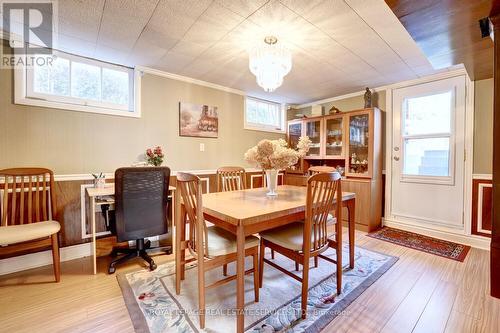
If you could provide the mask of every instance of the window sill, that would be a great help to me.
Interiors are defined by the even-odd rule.
[[[286,134],[286,131],[284,130],[272,129],[264,128],[260,127],[252,126],[245,125],[244,128],[245,130],[249,130],[256,131],[273,133],[280,134]]]
[[[140,110],[131,111],[117,110],[112,109],[93,106],[83,105],[50,101],[45,100],[22,97],[16,97],[14,102],[16,104],[41,107],[61,109],[62,110],[76,111],[101,114],[119,116],[137,118],[141,118]]]

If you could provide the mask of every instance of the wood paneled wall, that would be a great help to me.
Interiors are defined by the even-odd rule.
[[[92,180],[62,180],[55,182],[55,188],[57,200],[57,207],[55,216],[61,225],[60,240],[60,246],[65,247],[90,242],[90,238],[82,238],[82,203],[84,201],[85,228],[88,234],[90,232],[89,201],[85,190],[85,186],[92,186]],[[204,193],[216,191],[217,187],[216,182],[216,177],[215,173],[197,175],[201,178]],[[247,174],[247,181],[248,187],[262,187],[263,183],[262,172],[251,172]],[[110,246],[116,243],[115,237],[111,236],[100,236],[98,243],[98,248],[105,248],[100,253],[106,253]],[[96,232],[106,232],[105,219],[100,211],[96,213]],[[170,178],[170,185],[175,186],[175,175]],[[12,256],[14,256],[11,254],[1,257],[0,259]],[[28,252],[19,252],[14,255],[20,255]],[[107,179],[107,182],[113,183],[113,179]],[[39,251],[45,250],[48,248],[40,248]],[[170,211],[170,218],[172,222],[171,209]],[[279,182],[282,183],[282,175]],[[82,201],[82,193],[85,199]]]
[[[473,179],[472,208],[471,233],[477,235],[488,237],[491,237],[492,223],[492,181],[487,179]]]

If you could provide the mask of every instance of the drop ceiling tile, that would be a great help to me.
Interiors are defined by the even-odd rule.
[[[130,53],[127,62],[132,64],[136,66],[152,66],[158,62],[168,51],[166,47],[161,44],[157,44],[153,42],[141,38],[135,43],[134,48]]]
[[[157,62],[155,66],[162,70],[176,74],[180,74],[181,70],[186,66],[195,60],[195,58],[180,54],[178,54],[171,52],[169,52],[164,56]]]
[[[176,44],[169,50],[172,52],[179,54],[183,54],[192,57],[196,57],[198,56],[210,47],[213,43],[207,42],[196,43],[183,40],[176,42]]]
[[[214,2],[208,8],[191,27],[184,37],[183,41],[201,44],[205,44],[207,43],[214,44],[222,38],[244,20],[244,18],[236,14],[218,3]]]
[[[85,40],[62,34],[58,34],[58,45],[59,45],[58,49],[64,52],[79,55],[86,57],[94,57],[94,54],[96,46],[94,42],[90,42]]]
[[[152,30],[162,32],[171,38],[180,40],[199,17],[208,7],[212,2],[212,0],[193,0],[171,1],[165,1],[160,1],[149,22],[148,25]]]
[[[59,1],[57,11],[58,28],[59,32],[65,35],[88,41],[95,42],[97,39],[105,0],[90,0],[86,1],[76,0],[66,0],[64,1]]]
[[[297,19],[298,15],[283,5],[277,0],[271,0],[248,18],[253,23],[258,25],[263,28],[265,28],[266,34],[271,34],[283,39],[288,39],[292,38],[293,32],[291,31],[297,31]]]
[[[98,40],[98,44],[103,44],[118,50],[126,51],[130,51],[151,17],[159,0],[137,0],[133,1],[121,0],[107,0],[105,4]]]
[[[216,2],[237,14],[241,16],[246,18],[263,5],[269,0],[216,0]]]
[[[95,48],[94,57],[99,60],[112,63],[123,65],[130,65],[127,61],[129,57],[129,53],[121,51],[105,46],[100,45]]]

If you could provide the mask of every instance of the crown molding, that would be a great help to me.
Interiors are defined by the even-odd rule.
[[[373,92],[384,91],[390,89],[395,89],[400,87],[404,87],[418,84],[447,78],[453,77],[461,75],[468,75],[468,74],[464,66],[461,64],[446,68],[434,74],[424,76],[414,79],[398,82],[393,84],[376,87],[371,89]],[[297,105],[293,106],[298,109],[313,106],[311,105],[323,104],[331,102],[348,98],[356,97],[364,94],[365,90],[355,92],[333,97],[319,100],[307,103]]]
[[[209,82],[188,77],[148,67],[144,66],[136,66],[135,69],[141,72],[154,75],[163,77],[179,81],[190,83],[202,86],[219,90],[244,96],[248,95],[243,91],[236,89]]]

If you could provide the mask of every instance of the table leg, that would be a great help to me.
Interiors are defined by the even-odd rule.
[[[348,220],[349,228],[348,226],[349,238],[349,264],[350,268],[354,268],[355,245],[355,199],[349,199],[351,200],[347,200],[346,205],[348,210],[349,218],[348,216]]]
[[[180,293],[181,271],[181,243],[182,239],[181,234],[182,227],[181,226],[181,210],[179,197],[176,190],[175,201],[174,219],[175,223],[175,236],[174,240],[175,248],[175,260],[176,282],[176,294],[179,295]]]
[[[92,242],[92,254],[93,272],[94,276],[97,272],[96,255],[96,233],[95,212],[95,198],[96,197],[92,196],[88,199],[90,199],[90,210],[91,222]]]
[[[237,333],[243,333],[244,331],[244,290],[245,258],[245,248],[245,241],[244,226],[240,223],[237,228],[237,234],[236,232],[237,240],[237,298],[236,302],[237,320]]]

